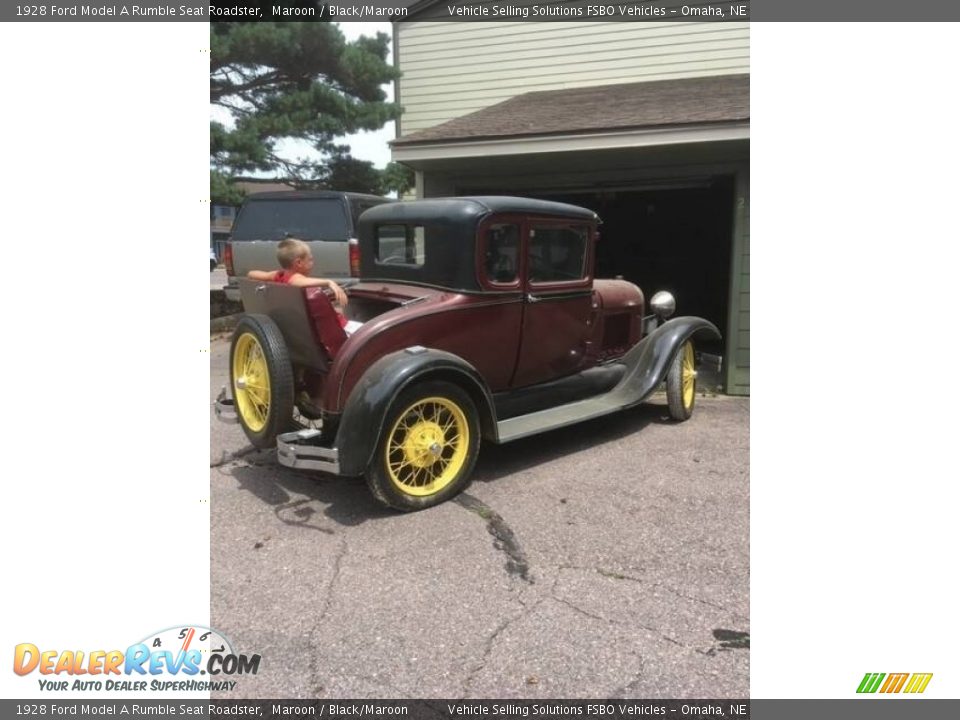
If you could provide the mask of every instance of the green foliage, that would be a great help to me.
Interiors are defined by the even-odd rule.
[[[383,190],[382,194],[386,194],[390,192],[396,192],[398,196],[401,196],[409,190],[413,188],[415,180],[414,172],[411,168],[398,163],[392,162],[387,165],[382,174],[381,186]]]
[[[381,194],[381,173],[375,168],[371,162],[355,159],[347,155],[339,155],[330,159],[324,175],[319,184],[321,187],[347,191]]]
[[[211,170],[210,175],[210,199],[212,205],[217,205],[240,206],[245,196],[245,192],[231,182],[231,178],[218,171]]]
[[[210,126],[212,186],[216,172],[223,177],[258,171],[273,172],[299,186],[380,192],[386,182],[381,170],[349,156],[349,148],[337,142],[338,138],[363,130],[376,130],[400,115],[399,105],[388,102],[381,86],[395,79],[397,71],[386,63],[390,38],[383,33],[347,42],[336,25],[324,22],[211,23],[210,103],[229,110],[235,123],[231,128],[212,120]],[[280,148],[282,141],[290,138],[306,141],[321,154],[321,160],[285,157]]]

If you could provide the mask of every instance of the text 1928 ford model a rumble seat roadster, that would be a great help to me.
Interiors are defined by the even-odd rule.
[[[680,317],[663,322],[675,309],[669,292],[655,295],[647,317],[642,292],[628,281],[593,279],[594,244],[600,219],[591,211],[566,204],[509,197],[464,197],[383,204],[366,211],[359,222],[360,282],[348,288],[347,318],[363,325],[347,336],[323,290],[243,280],[240,285],[245,311],[231,340],[231,400],[222,391],[216,407],[220,419],[239,422],[252,443],[259,448],[277,446],[279,462],[290,467],[364,476],[376,500],[399,510],[417,510],[445,501],[466,488],[482,439],[503,443],[638,405],[665,380],[670,416],[679,421],[691,416],[695,395],[694,336],[720,337],[716,327],[701,318]]]

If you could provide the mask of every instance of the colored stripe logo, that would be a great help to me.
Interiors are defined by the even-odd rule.
[[[855,692],[862,694],[880,693],[885,694],[903,693],[918,694],[924,692],[932,677],[933,673],[896,673],[888,674],[867,672]]]

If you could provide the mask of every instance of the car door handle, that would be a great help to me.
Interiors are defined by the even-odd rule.
[[[526,300],[531,303],[537,303],[542,301],[543,299],[531,293],[526,294]]]

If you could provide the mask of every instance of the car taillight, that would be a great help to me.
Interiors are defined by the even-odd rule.
[[[227,275],[231,277],[235,275],[233,262],[232,247],[232,243],[227,242],[225,245],[223,258],[226,269]]]
[[[359,243],[357,239],[354,238],[349,240],[348,244],[349,254],[349,259],[350,275],[353,277],[360,277],[360,254]]]

